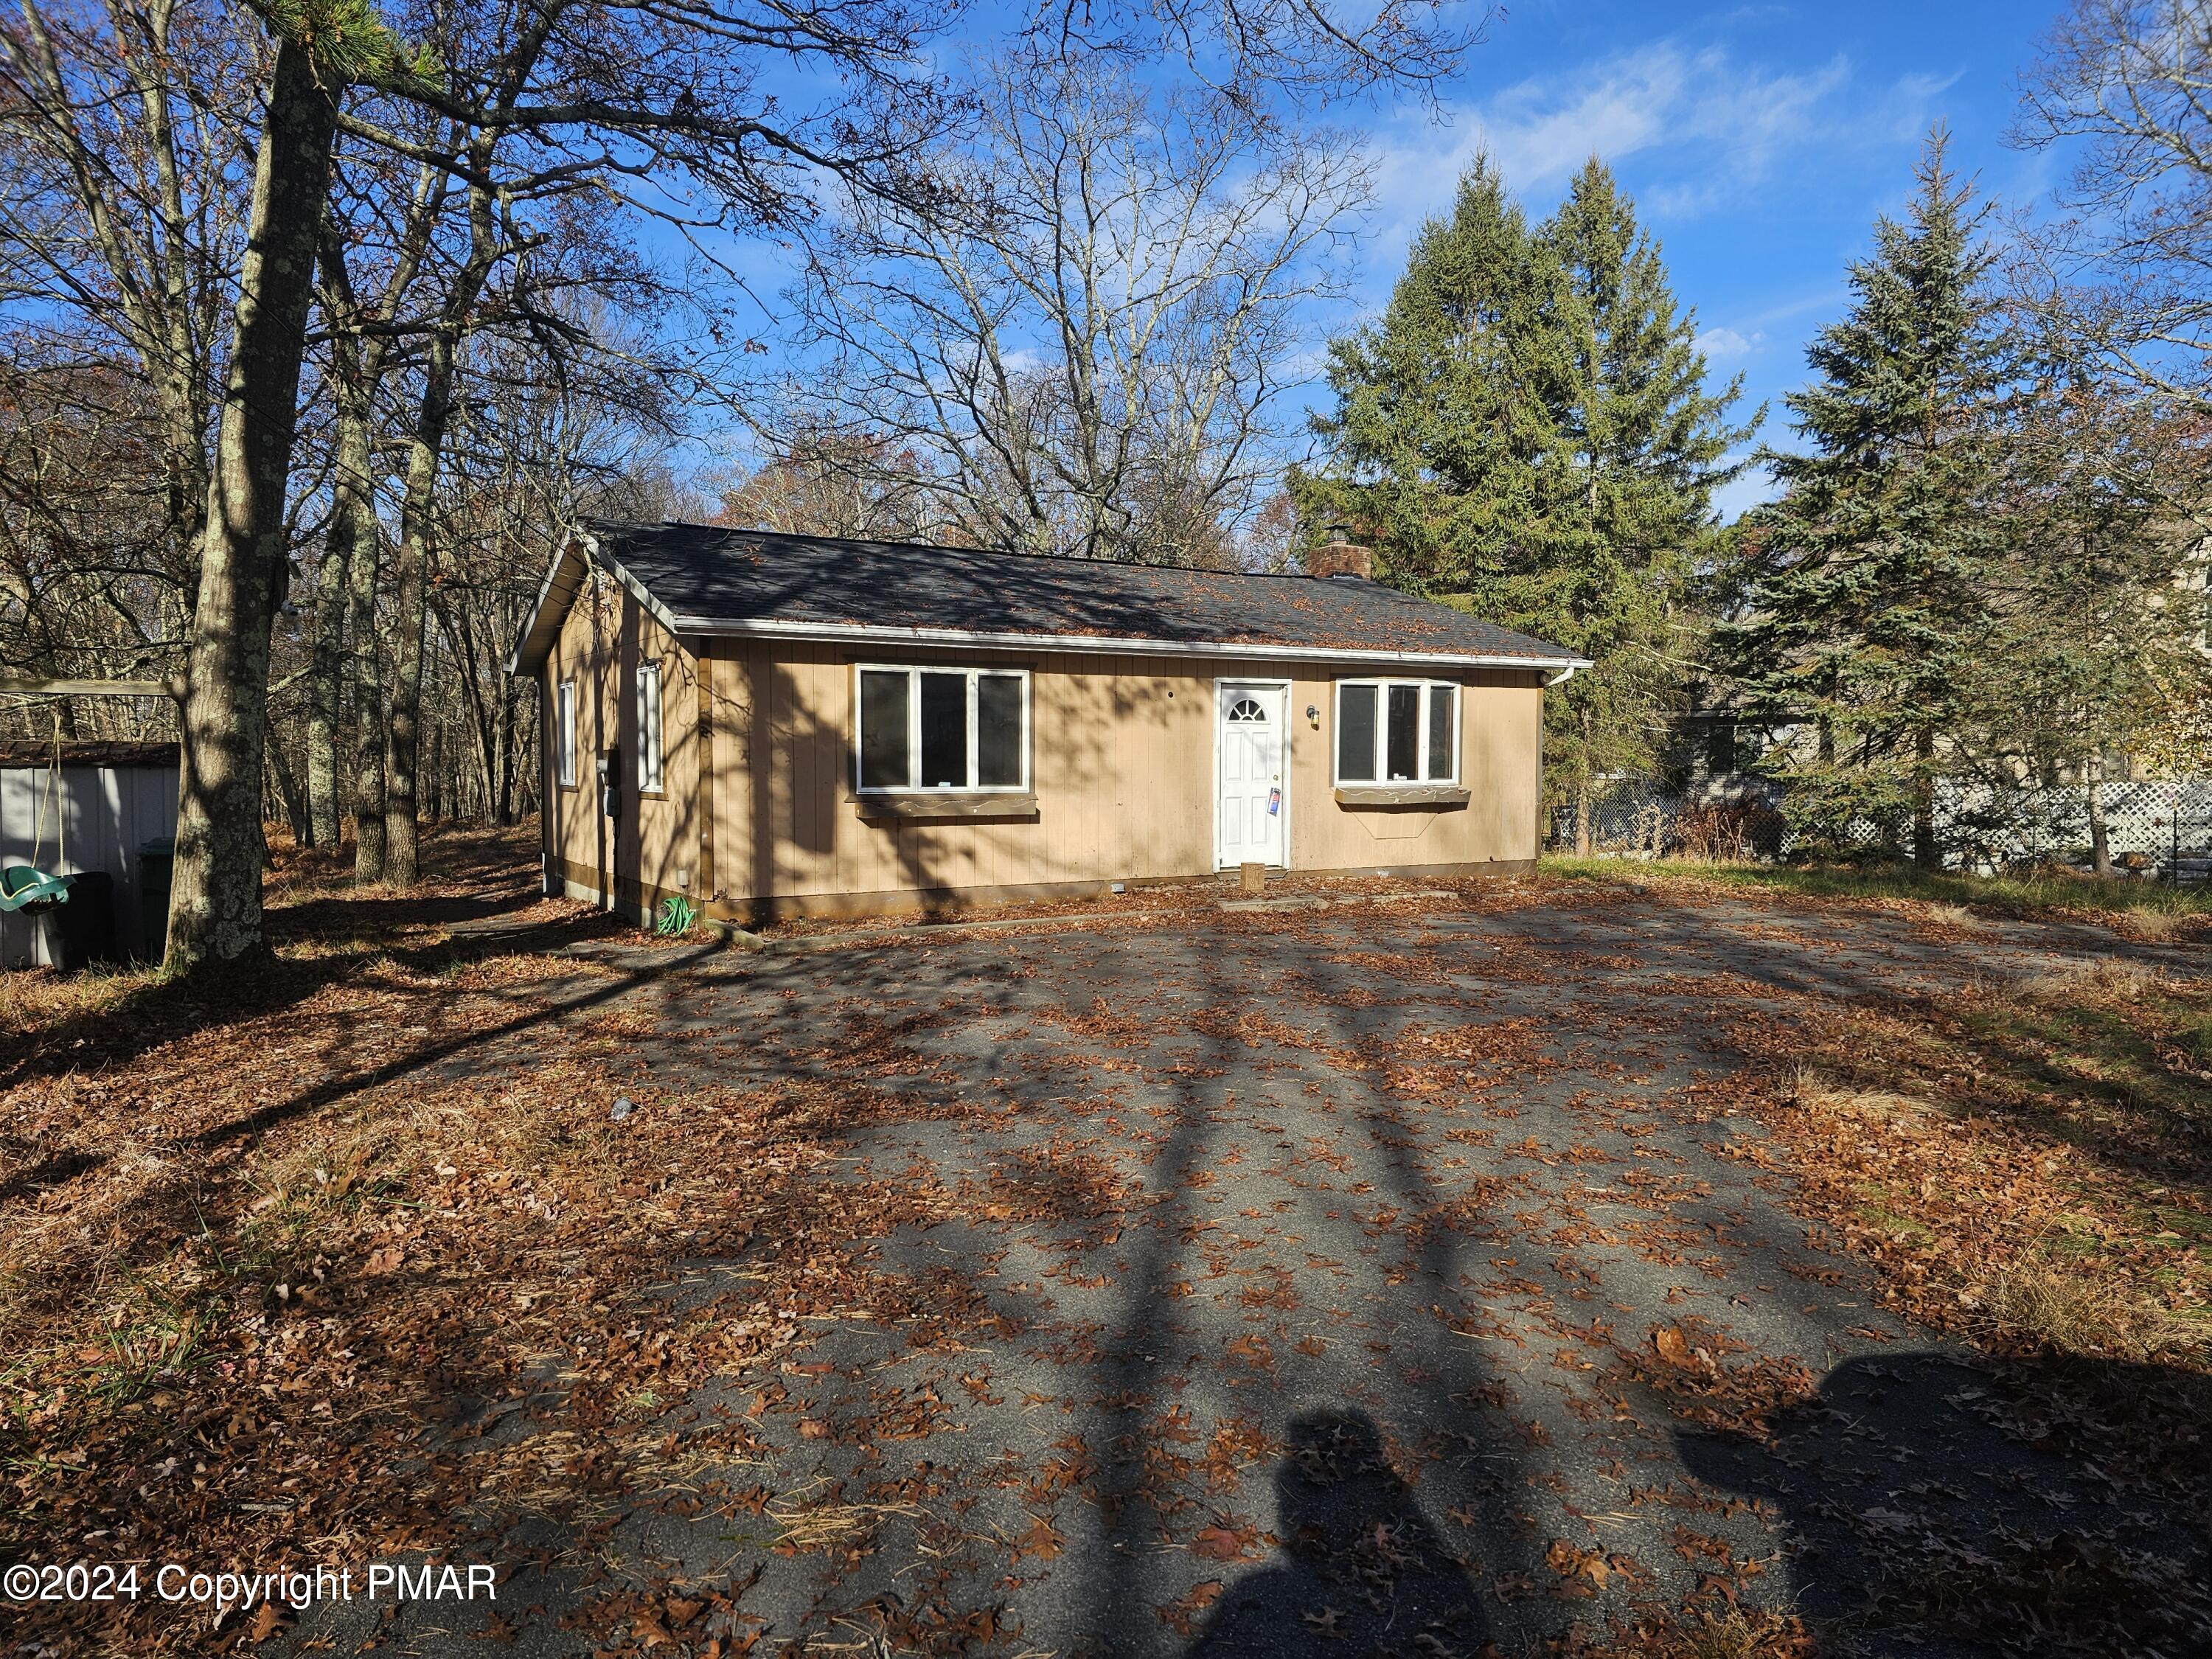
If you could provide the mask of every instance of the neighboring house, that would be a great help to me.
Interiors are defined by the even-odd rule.
[[[852,913],[1086,894],[1122,884],[1188,880],[1246,863],[1316,872],[1437,876],[1526,871],[1539,853],[1543,686],[1585,664],[1559,649],[1357,576],[1258,576],[717,529],[592,521],[568,537],[509,667],[541,683],[546,772],[545,886],[644,919],[665,896],[687,894],[713,917]],[[1365,550],[1337,544],[1319,563],[1364,568]]]

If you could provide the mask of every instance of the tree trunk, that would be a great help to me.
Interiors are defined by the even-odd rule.
[[[285,752],[285,747],[280,734],[266,744],[264,750],[278,805],[295,838],[295,846],[304,847],[312,844],[310,811]]]
[[[1583,751],[1576,778],[1577,851],[1579,855],[1589,858],[1595,852],[1593,816],[1594,806],[1589,759],[1592,734],[1593,711],[1586,708],[1582,713]]]
[[[1936,835],[1934,808],[1934,733],[1924,729],[1915,736],[1916,768],[1913,786],[1913,854],[1916,866],[1924,871],[1935,872],[1941,869],[1941,855]]]
[[[315,634],[308,687],[306,765],[310,825],[314,844],[336,848],[340,843],[341,801],[337,746],[344,696],[344,624],[349,601],[349,569],[365,498],[368,453],[366,420],[354,422],[342,410],[355,394],[341,388],[337,451],[333,483],[333,510],[319,576]],[[342,364],[334,378],[343,380],[348,371]],[[360,455],[351,453],[358,432]]]
[[[2114,873],[2110,852],[2108,832],[2103,795],[2104,768],[2102,754],[2091,755],[2086,764],[2086,798],[2094,872],[2098,878],[2111,879]]]
[[[486,701],[477,665],[474,634],[464,599],[460,604],[434,607],[448,648],[458,665],[458,677],[467,696],[486,817],[489,821],[496,793],[497,734],[493,704]],[[458,754],[453,757],[456,768],[460,764]]]
[[[410,886],[418,878],[417,809],[421,700],[427,621],[427,594],[435,486],[451,407],[456,357],[455,329],[443,328],[432,335],[416,431],[411,443],[395,574],[396,594],[386,811],[386,880],[397,886]]]
[[[501,828],[514,824],[514,791],[520,690],[514,678],[504,679],[500,694],[500,727],[498,735],[499,773],[495,805],[495,823]]]
[[[443,814],[445,775],[444,745],[445,729],[443,721],[432,721],[428,732],[428,763],[423,773],[426,783],[422,803],[428,820],[434,825]]]
[[[280,38],[267,96],[217,436],[181,714],[182,757],[167,966],[185,972],[265,955],[261,898],[263,844],[260,803],[271,628],[289,579],[284,509],[319,226],[329,182],[340,88],[319,79],[305,48]]]
[[[340,842],[335,824],[342,815],[336,746],[339,706],[349,656],[350,659],[356,734],[351,793],[356,838],[356,882],[380,881],[383,860],[383,720],[375,626],[378,531],[374,520],[371,393],[357,356],[341,343],[333,349],[337,362],[337,459],[333,485],[333,511],[327,538],[331,562],[343,561],[343,588],[336,597],[344,609],[346,629],[331,627],[328,637],[333,657],[325,678],[321,650],[325,637],[319,634],[315,692],[331,696],[331,747],[328,754],[331,846]],[[322,756],[310,750],[310,789],[316,789]],[[342,630],[351,634],[349,651],[342,651]],[[319,825],[323,798],[315,794]]]
[[[376,614],[380,541],[373,515],[364,516],[349,563],[349,597],[356,730],[353,769],[353,810],[356,840],[355,879],[357,884],[380,884],[385,874],[385,716]],[[365,454],[367,426],[362,428]]]

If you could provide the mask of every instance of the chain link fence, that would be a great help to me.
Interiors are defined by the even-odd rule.
[[[1778,861],[1800,850],[1783,790],[1762,782],[1692,797],[1649,777],[1604,779],[1590,801],[1592,850],[1608,855]],[[2087,869],[2092,862],[2088,803],[2081,787],[1997,787],[1961,781],[1943,790],[1937,801],[1937,832],[1948,866],[1989,876],[2056,865]],[[2115,866],[2139,876],[2186,884],[2212,878],[2212,779],[2107,783],[2102,794],[2108,849]],[[1580,844],[1577,808],[1570,803],[1552,814],[1549,845],[1556,851],[1574,851]],[[1884,849],[1878,826],[1866,822],[1855,837],[1871,853]]]

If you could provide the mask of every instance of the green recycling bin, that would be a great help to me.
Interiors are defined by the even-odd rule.
[[[140,956],[145,960],[156,963],[165,959],[173,860],[173,842],[167,837],[144,842],[139,852]]]

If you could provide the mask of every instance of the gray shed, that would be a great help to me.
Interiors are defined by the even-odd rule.
[[[0,743],[0,867],[31,863],[56,874],[104,870],[113,878],[116,945],[126,953],[143,954],[139,912],[140,851],[147,842],[173,836],[178,811],[179,750],[176,743],[63,742],[58,788],[51,775],[56,750],[51,743]],[[35,965],[34,931],[25,915],[0,913],[0,968]]]

